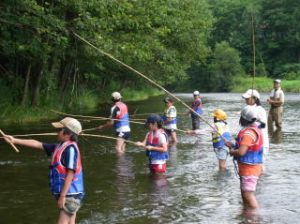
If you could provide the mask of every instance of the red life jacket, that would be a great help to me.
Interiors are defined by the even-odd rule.
[[[247,131],[252,130],[256,133],[256,136],[252,136],[254,137],[258,136],[257,137],[256,141],[253,145],[249,146],[249,147],[245,155],[238,157],[237,160],[242,163],[251,164],[259,164],[263,162],[263,139],[261,130],[255,126],[251,126],[245,128],[240,131],[237,137],[236,146],[236,148],[239,148],[241,141],[242,137],[244,136]]]
[[[78,148],[77,143],[72,141],[67,141],[62,144],[57,146],[54,151],[52,155],[50,170],[50,184],[51,190],[53,194],[59,194],[61,191],[64,185],[65,178],[67,173],[67,169],[63,165],[61,162],[61,157],[64,151],[67,147],[72,145],[75,149],[77,152],[77,160],[76,169],[69,189],[67,193],[69,195],[73,194],[84,193],[83,179],[82,166],[80,154],[80,152]]]
[[[128,126],[129,124],[129,118],[127,105],[122,102],[119,101],[114,104],[120,109],[119,115],[118,113],[116,117],[114,118],[117,119],[121,119],[119,120],[114,122],[114,128],[120,128],[122,126]]]

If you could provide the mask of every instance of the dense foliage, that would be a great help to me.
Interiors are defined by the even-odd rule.
[[[130,89],[141,90],[149,87],[146,81],[101,54],[75,37],[74,31],[101,49],[140,71],[159,83],[169,88],[192,89],[196,88],[202,91],[232,91],[231,81],[234,77],[253,73],[252,33],[255,32],[257,75],[297,80],[300,76],[300,2],[292,0],[169,0],[165,1],[153,0],[91,0],[87,1],[81,0],[55,1],[51,0],[3,0],[0,4],[0,94],[5,97],[0,98],[0,107],[13,103],[25,106],[40,105],[71,105],[96,96],[104,98],[113,90],[125,91]]]

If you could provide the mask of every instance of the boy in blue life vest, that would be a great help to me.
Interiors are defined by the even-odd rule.
[[[120,93],[118,92],[113,92],[112,95],[112,100],[114,103],[113,108],[112,106],[111,111],[110,118],[114,120],[109,120],[106,124],[98,126],[98,130],[102,130],[101,129],[113,127],[116,133],[117,139],[115,147],[117,153],[121,154],[125,153],[126,144],[125,140],[128,140],[130,136],[130,130],[131,132],[129,121],[129,117],[128,108],[126,104],[121,101],[122,97]]]
[[[225,171],[226,169],[226,160],[228,156],[229,153],[227,148],[225,144],[227,141],[231,141],[232,138],[226,121],[227,119],[227,115],[224,111],[220,109],[216,109],[212,114],[214,121],[214,122],[213,126],[215,130],[212,133],[212,140],[214,151],[219,162],[219,170],[221,171]],[[185,132],[188,134],[203,134],[204,130],[190,130]]]
[[[149,160],[149,168],[151,172],[152,173],[156,174],[157,173],[164,173],[166,170],[166,161],[169,157],[168,152],[168,139],[167,135],[162,127],[162,121],[160,116],[158,115],[152,114],[154,115],[150,115],[147,119],[146,125],[148,125],[149,131],[146,136],[143,142],[136,142],[137,147],[138,146],[143,147],[146,149],[146,155],[148,156]]]
[[[177,142],[177,137],[176,133],[177,125],[177,112],[175,107],[173,104],[173,99],[169,98],[170,97],[165,97],[163,101],[165,104],[166,105],[163,116],[162,117],[163,123],[163,127],[166,132],[170,138],[170,144],[176,144]]]
[[[45,151],[48,156],[51,156],[50,175],[50,185],[51,191],[57,201],[57,205],[60,210],[57,223],[62,224],[75,224],[76,214],[81,205],[81,200],[83,199],[85,192],[84,193],[83,175],[80,152],[77,144],[78,136],[82,130],[82,127],[79,121],[73,118],[66,117],[60,121],[51,124],[58,130],[58,144],[51,144],[43,143],[39,141],[31,139],[23,139],[15,138],[5,134],[5,140],[14,144],[21,145],[38,149]]]

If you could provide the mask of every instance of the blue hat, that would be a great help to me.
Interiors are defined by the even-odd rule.
[[[146,124],[152,123],[151,124],[157,123],[161,123],[162,121],[161,117],[159,115],[155,114],[151,114],[147,119]]]

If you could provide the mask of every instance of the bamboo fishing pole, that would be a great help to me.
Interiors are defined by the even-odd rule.
[[[67,115],[65,116],[78,117],[89,118],[97,120],[99,120],[97,119],[102,117],[95,117],[91,116],[79,115],[70,114],[66,113],[53,110],[52,111],[59,114]],[[131,123],[145,125],[145,123],[144,122],[130,121],[129,122]],[[91,128],[83,130],[83,132],[87,131],[91,131],[99,129],[96,127],[93,128]],[[175,129],[177,131],[186,133],[185,132],[187,131],[180,129]],[[117,119],[107,118],[110,120],[115,120],[119,121],[122,119]]]
[[[11,142],[8,142],[8,144],[10,144],[15,151],[19,153],[20,152],[16,146]],[[5,134],[0,128],[0,132],[4,139]]]
[[[122,121],[126,121],[121,119],[117,119],[102,117],[90,116],[82,115],[70,114],[54,110],[50,110],[53,111],[55,113],[64,115],[74,117],[83,118],[87,118],[95,120],[111,120]],[[138,124],[144,124],[143,122],[133,121],[129,120],[128,122]]]
[[[111,54],[107,53],[102,50],[98,48],[88,41],[73,31],[73,34],[79,39],[98,51],[102,54],[110,58],[135,73],[147,80],[151,83],[165,92],[174,98],[179,102],[181,103],[197,116],[209,126],[216,132],[220,135],[220,137],[224,139],[225,141],[225,138],[223,138],[221,133],[209,122],[200,116],[195,110],[190,107],[184,102],[176,96],[157,83],[152,80],[140,72],[128,65],[112,56]]]

